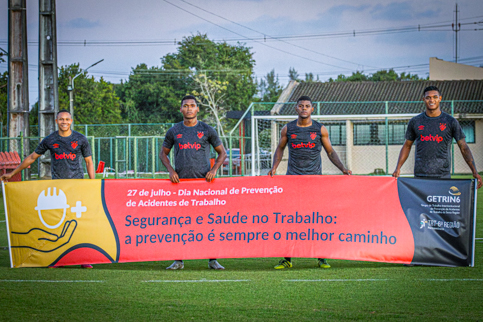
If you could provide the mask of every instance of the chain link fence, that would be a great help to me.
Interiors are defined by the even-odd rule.
[[[328,131],[331,142],[340,159],[354,174],[373,175],[390,175],[395,168],[400,150],[403,143],[408,120],[416,114],[424,112],[425,108],[423,102],[314,102],[313,119],[323,123]],[[91,145],[95,166],[102,160],[108,169],[108,177],[125,178],[168,178],[167,171],[159,158],[165,134],[175,124],[169,123],[159,124],[105,124],[75,125],[75,130],[87,136]],[[226,130],[227,136],[222,137],[228,156],[219,171],[218,176],[266,175],[271,167],[274,152],[278,144],[282,128],[289,122],[296,119],[295,102],[287,103],[252,103],[246,111],[241,111],[231,120],[237,123],[232,129]],[[480,141],[483,136],[483,101],[442,101],[441,106],[443,111],[453,115],[458,119],[466,136],[466,140],[473,154],[477,167],[481,170],[483,166],[483,146]],[[37,126],[31,126],[29,138],[16,138],[0,137],[0,151],[18,151],[22,159],[35,150],[41,139],[35,135],[38,131]],[[468,174],[470,171],[456,144],[452,146],[452,174]],[[339,174],[340,172],[329,160],[323,150],[323,174]],[[403,174],[409,175],[413,174],[414,154],[412,151],[402,170]],[[279,174],[285,174],[288,157],[288,148],[278,169]],[[30,175],[35,178],[39,173],[39,161],[31,166]],[[211,155],[213,162],[217,155],[212,148]],[[170,160],[174,165],[174,156],[171,152]]]

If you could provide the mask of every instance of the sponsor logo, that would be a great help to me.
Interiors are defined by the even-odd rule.
[[[444,123],[440,123],[440,126],[439,127],[441,131],[444,131],[446,128],[446,124]]]
[[[298,136],[295,134],[291,134],[291,138],[294,139]]]
[[[203,136],[205,134],[202,132],[197,132],[197,135],[200,140]]]
[[[198,150],[202,147],[201,146],[200,144],[195,142],[195,143],[192,144],[188,142],[184,144],[179,143],[179,148],[180,150],[185,149],[193,149]]]
[[[67,154],[67,153],[63,152],[65,153],[60,154],[54,153],[54,155],[55,159],[59,160],[66,159],[75,160],[76,158],[76,154],[72,153]]]
[[[53,146],[53,148],[59,148],[59,144],[58,143],[54,143]]]
[[[182,134],[177,134],[176,137],[179,138],[177,139],[182,138]]]
[[[317,136],[316,132],[311,132],[310,134],[310,138],[313,140],[315,140],[315,139]]]
[[[461,225],[461,223],[457,221],[450,221],[436,220],[430,219],[428,215],[424,213],[420,213],[420,229],[437,230],[443,230],[443,232],[446,228],[451,229],[455,228],[459,229]]]
[[[454,196],[458,196],[462,194],[461,193],[457,187],[453,186],[452,186],[449,191],[449,195],[450,194]]]
[[[304,142],[297,144],[292,143],[292,148],[296,149],[305,148],[309,148],[311,149],[315,147],[315,143],[310,143],[312,142],[302,143]]]
[[[72,142],[71,141],[71,145],[73,149],[76,149],[77,145],[78,147],[78,142],[76,141]]]
[[[425,136],[421,135],[420,138],[421,141],[434,141],[439,143],[443,141],[443,137],[442,137],[438,135],[434,136],[430,134],[431,135]]]
[[[424,125],[419,125],[418,128],[419,132],[420,131],[424,130]]]

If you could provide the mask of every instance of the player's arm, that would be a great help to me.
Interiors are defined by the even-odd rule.
[[[464,158],[471,170],[474,178],[476,178],[478,183],[477,186],[478,189],[482,187],[483,185],[482,179],[478,172],[476,168],[475,162],[470,149],[467,144],[464,138],[457,141],[457,143]]]
[[[413,141],[406,139],[405,142],[402,147],[399,155],[396,168],[392,176],[395,177],[399,177],[401,168],[407,159],[410,153],[412,145],[413,145],[414,141]]]
[[[24,159],[20,165],[11,172],[7,174],[2,175],[0,178],[1,181],[7,181],[13,177],[16,174],[20,172],[24,169],[28,167],[38,159],[41,155],[36,153],[37,152],[34,152],[28,156]]]
[[[87,172],[90,179],[95,179],[95,173],[94,166],[92,158],[92,156],[89,156],[84,158],[86,165]]]
[[[171,182],[176,183],[180,183],[178,175],[174,169],[172,167],[168,156],[171,150],[172,149],[163,146],[159,156],[163,165],[165,166],[168,171]]]
[[[283,126],[279,143],[274,154],[272,166],[271,170],[267,174],[271,176],[275,175],[277,168],[281,161],[283,157],[283,153],[286,146],[288,142],[287,131],[287,126]]]
[[[217,152],[218,156],[215,161],[215,163],[211,169],[206,175],[205,177],[208,182],[210,182],[215,178],[216,174],[216,173],[219,168],[223,163],[227,156],[227,153],[222,143],[218,146],[213,149]]]
[[[344,174],[347,175],[351,175],[352,171],[344,167],[344,166],[340,160],[335,150],[334,150],[330,141],[328,132],[324,125],[321,128],[321,141],[324,148],[330,161]]]

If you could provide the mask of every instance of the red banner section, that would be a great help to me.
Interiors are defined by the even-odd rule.
[[[104,180],[102,192],[105,215],[110,218],[118,249],[116,261],[121,262],[184,259],[268,257],[306,257],[405,263],[411,263],[414,252],[414,241],[412,231],[400,204],[396,178],[386,177],[337,176],[267,176],[259,177],[218,178],[211,183],[201,180],[185,180],[175,185],[168,180]]]

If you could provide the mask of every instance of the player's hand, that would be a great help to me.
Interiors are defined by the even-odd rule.
[[[344,175],[352,175],[352,171],[348,169],[345,169],[342,171]]]
[[[205,178],[207,182],[211,182],[215,177],[216,175],[216,171],[211,170],[206,174]]]
[[[478,174],[474,175],[474,178],[477,179],[477,189],[481,188],[483,185],[482,179],[480,175]]]
[[[169,172],[169,177],[171,182],[175,183],[179,183],[180,182],[178,174],[174,171],[170,171],[172,172]]]
[[[3,174],[0,178],[1,181],[6,182],[11,179],[13,175],[9,173],[7,174]]]
[[[276,171],[276,169],[271,168],[273,169],[269,170],[268,175],[270,175],[272,177],[275,175]]]
[[[401,170],[397,169],[393,172],[392,176],[397,178],[398,177],[400,176],[400,171]]]

